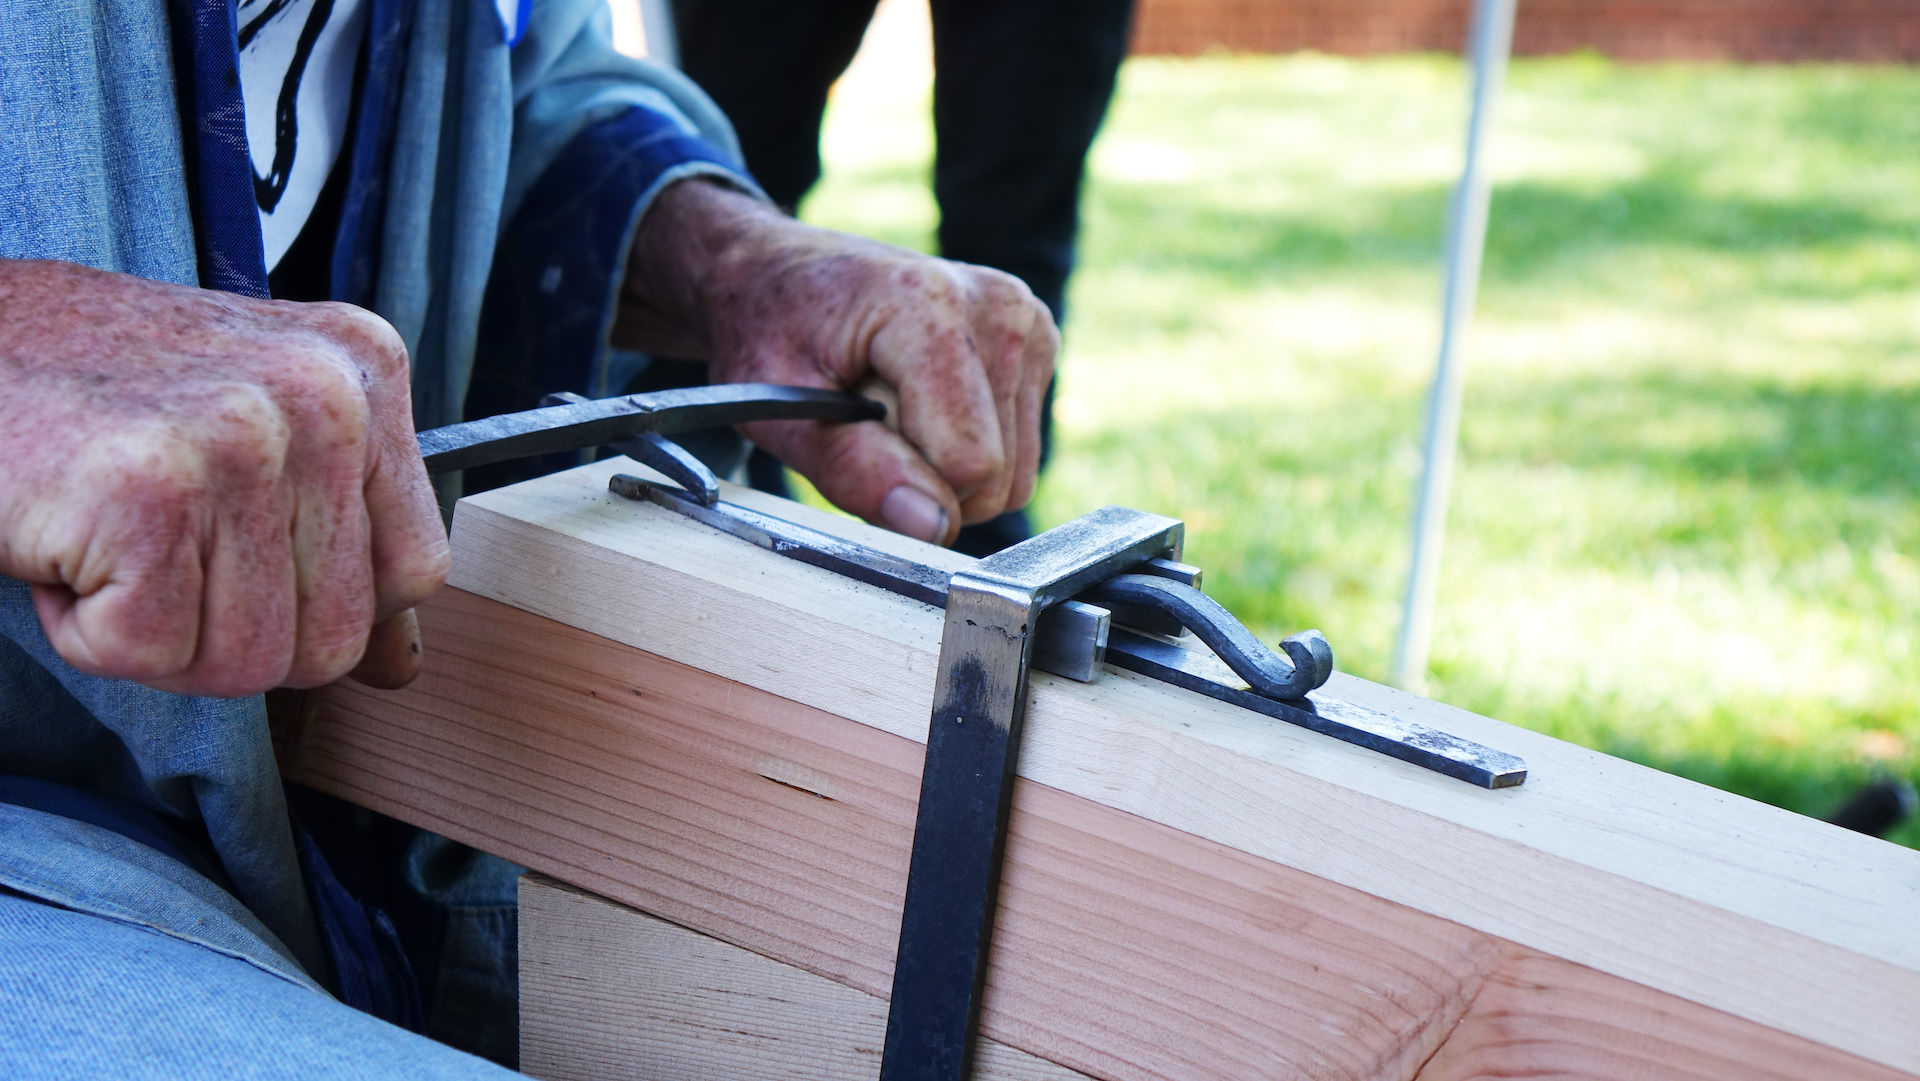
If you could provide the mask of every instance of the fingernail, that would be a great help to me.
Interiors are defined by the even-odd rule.
[[[942,542],[947,534],[948,517],[944,508],[933,498],[917,488],[903,485],[895,488],[886,496],[880,507],[880,518],[885,525],[896,532],[934,543]]]

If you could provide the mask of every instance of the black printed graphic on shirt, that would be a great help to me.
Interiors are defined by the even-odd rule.
[[[237,37],[248,141],[268,267],[273,268],[298,235],[340,153],[348,125],[354,64],[366,23],[365,0],[239,0]]]

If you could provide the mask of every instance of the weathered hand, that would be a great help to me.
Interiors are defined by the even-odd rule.
[[[747,426],[746,435],[804,474],[834,503],[867,519],[921,539],[950,543],[960,526],[1024,505],[1031,496],[1040,453],[1039,422],[1059,340],[1047,311],[1017,279],[997,271],[933,258],[864,239],[803,225],[750,198],[711,184],[681,182],[664,193],[642,226],[616,340],[708,356],[715,381],[759,381],[864,390],[877,381],[898,398],[897,431],[880,423],[769,422]]]
[[[55,649],[77,669],[184,693],[237,696],[281,685],[314,687],[352,670],[378,620],[382,636],[409,633],[410,609],[444,581],[450,554],[412,433],[407,357],[397,334],[377,316],[345,305],[257,301],[55,263],[0,260],[0,547],[0,571],[33,584],[38,614]],[[385,686],[406,680],[412,671],[355,673]]]

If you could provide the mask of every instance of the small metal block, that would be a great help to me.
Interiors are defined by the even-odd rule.
[[[1106,609],[1075,600],[1069,600],[1044,610],[1037,621],[1031,657],[1031,667],[1081,682],[1091,682],[1102,671],[1111,623],[1110,613]]]

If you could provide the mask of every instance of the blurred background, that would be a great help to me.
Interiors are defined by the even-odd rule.
[[[1464,410],[1425,693],[1446,702],[1821,818],[1867,782],[1920,776],[1920,70],[1920,3],[1910,0],[1521,1],[1512,63],[1486,145],[1492,200],[1479,304],[1466,340]],[[1441,250],[1467,123],[1469,5],[1461,0],[1142,0],[1113,105],[1089,161],[1056,410],[1057,443],[1036,504],[1040,526],[1113,502],[1182,517],[1209,591],[1269,641],[1306,626],[1325,630],[1342,670],[1384,681],[1402,613],[1425,405],[1440,333]],[[937,212],[931,195],[930,54],[925,0],[884,0],[851,69],[832,94],[824,137],[825,180],[799,209],[804,219],[931,251]],[[1890,838],[1920,847],[1920,826],[1909,820]]]

